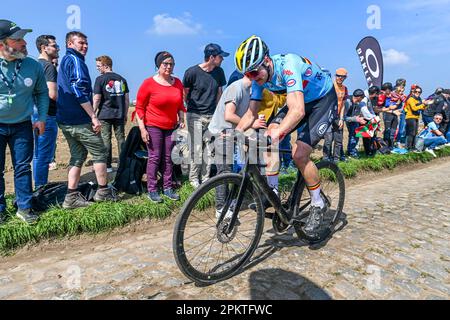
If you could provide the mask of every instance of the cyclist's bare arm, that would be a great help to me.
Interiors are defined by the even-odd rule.
[[[250,103],[248,111],[245,113],[238,125],[236,129],[237,130],[243,132],[244,132],[252,127],[254,123],[258,118],[258,112],[260,108],[261,102],[259,101],[251,100]]]
[[[293,131],[300,122],[305,116],[305,107],[304,96],[303,92],[297,91],[296,92],[288,93],[287,98],[288,113],[284,119],[281,123],[279,127],[279,131],[281,139],[288,134]],[[280,138],[278,137],[272,135],[272,138]]]

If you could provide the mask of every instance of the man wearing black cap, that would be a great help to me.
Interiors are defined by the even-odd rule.
[[[191,162],[189,178],[191,184],[195,188],[199,186],[201,182],[205,182],[210,176],[211,166],[211,162],[206,163],[203,156],[203,145],[204,137],[211,120],[222,94],[222,88],[227,83],[223,69],[220,67],[224,58],[229,56],[229,53],[224,52],[218,44],[210,44],[205,47],[205,59],[203,63],[189,68],[185,73],[183,83],[185,90],[185,96],[187,108],[187,120],[188,130],[190,137]],[[206,142],[208,152],[207,159],[211,159],[209,146],[209,142]]]
[[[38,130],[41,136],[45,130],[45,123],[49,106],[48,90],[43,69],[39,62],[27,57],[28,53],[24,36],[33,30],[27,29],[22,29],[12,22],[7,20],[0,20],[0,224],[6,220],[5,183],[3,173],[5,166],[5,157],[6,145],[10,146],[14,169],[15,190],[18,209],[16,216],[28,223],[33,223],[39,218],[32,210],[32,180],[31,163],[33,156],[33,129]],[[38,110],[37,121],[32,125],[31,120],[35,104]]]

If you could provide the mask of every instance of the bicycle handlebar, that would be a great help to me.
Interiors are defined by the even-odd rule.
[[[267,148],[268,147],[272,145],[272,138],[269,136],[265,136],[263,135],[259,132],[257,132],[257,136],[256,139],[251,139],[252,137],[245,136],[244,134],[239,132],[234,138],[236,142],[237,141],[240,139],[238,138],[244,136],[244,144],[247,146],[249,146],[251,141],[255,141],[255,140],[259,143],[257,144],[261,144],[265,141],[262,139],[266,139],[267,144]],[[239,131],[235,131],[235,133],[237,132]]]

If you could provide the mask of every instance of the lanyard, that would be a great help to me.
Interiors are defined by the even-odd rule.
[[[18,60],[18,61],[16,64],[14,73],[12,77],[11,81],[9,81],[1,69],[0,67],[0,78],[7,87],[9,90],[9,94],[11,95],[14,88],[14,84],[20,71],[22,64],[22,60]]]

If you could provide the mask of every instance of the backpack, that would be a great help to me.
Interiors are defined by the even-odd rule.
[[[374,138],[373,143],[373,150],[375,150],[382,154],[390,154],[391,152],[390,148],[384,140],[380,138]]]
[[[113,184],[114,187],[119,191],[134,195],[141,195],[144,191],[142,180],[145,171],[146,165],[144,160],[135,156],[131,157],[124,158],[124,162],[121,162],[121,167],[123,163],[123,169],[120,173],[120,175],[117,175]]]
[[[32,207],[33,211],[38,212],[45,212],[53,206],[62,206],[66,196],[68,187],[67,183],[58,182],[54,183],[50,183],[39,188],[33,192],[32,199]],[[81,193],[88,201],[92,201],[94,197],[95,193],[99,186],[91,182],[86,182],[84,183],[80,183],[78,189]],[[16,201],[12,204],[17,207]]]
[[[425,140],[423,136],[418,136],[416,137],[415,148],[416,150],[421,152],[424,151],[425,147],[424,140]]]
[[[147,160],[142,156],[147,154],[146,144],[142,140],[139,127],[135,126],[129,131],[127,138],[120,155],[120,164],[113,183],[113,187],[118,191],[134,195],[138,195],[142,194],[144,189],[142,183],[142,178],[146,168]]]

